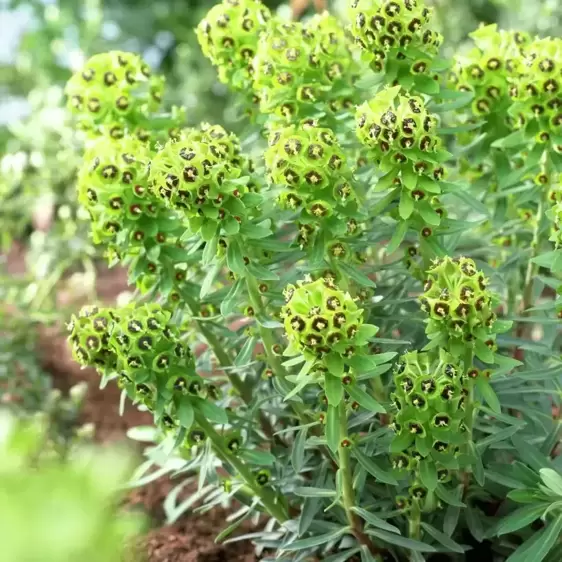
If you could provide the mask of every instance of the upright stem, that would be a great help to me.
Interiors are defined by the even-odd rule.
[[[533,303],[533,294],[534,278],[536,277],[538,270],[538,265],[532,261],[538,254],[540,243],[540,229],[544,211],[545,195],[548,191],[546,186],[544,186],[544,190],[539,199],[536,217],[535,218],[536,222],[533,233],[533,238],[531,244],[531,255],[528,262],[526,272],[524,283],[524,287],[522,305],[522,315],[528,315],[527,309],[531,307]]]
[[[226,367],[232,366],[232,362],[230,358],[219,341],[215,334],[206,327],[204,322],[198,322],[197,325],[200,332],[204,337],[215,355],[221,366]],[[237,373],[232,372],[228,372],[227,375],[230,381],[245,402],[248,403],[252,401],[252,392],[250,387],[244,383]]]
[[[338,454],[339,470],[341,474],[343,490],[343,505],[349,525],[355,537],[359,543],[367,547],[372,554],[376,554],[380,552],[373,544],[368,535],[364,534],[362,521],[351,509],[356,505],[353,484],[353,474],[350,461],[350,450],[349,446],[344,446],[345,440],[348,438],[347,417],[345,405],[342,400],[338,407],[340,436],[340,443],[338,449]]]
[[[282,363],[282,359],[273,352],[273,347],[277,344],[273,330],[260,325],[258,321],[258,330],[262,340],[268,363],[276,377],[284,381],[288,374]],[[250,301],[256,313],[261,316],[265,316],[265,310],[259,290],[255,278],[249,276],[245,278]],[[308,417],[302,404],[292,402],[293,409],[301,420],[307,420]]]
[[[221,365],[221,366],[226,367],[232,366],[232,361],[221,345],[215,334],[206,327],[204,322],[198,322],[198,329],[204,337]],[[231,372],[227,372],[227,376],[233,386],[237,391],[242,399],[246,404],[250,404],[253,398],[252,393],[252,388],[248,385],[239,377],[237,373]],[[273,438],[275,432],[268,418],[260,410],[259,414],[260,424],[264,432],[269,438]],[[284,442],[278,435],[275,440],[280,443]]]
[[[224,441],[204,416],[196,412],[195,421],[201,428],[212,442],[214,450],[219,458],[232,466],[243,479],[247,485],[260,500],[266,511],[280,523],[286,522],[289,518],[286,505],[284,503],[282,497],[278,496],[269,488],[258,485],[249,467],[240,459],[226,446]]]
[[[419,505],[413,502],[409,515],[408,527],[409,537],[416,540],[420,540],[420,532],[421,514],[420,510]]]

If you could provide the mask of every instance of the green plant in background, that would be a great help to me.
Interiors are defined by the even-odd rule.
[[[224,541],[245,519],[264,520],[265,532],[252,536],[259,548],[275,551],[270,558],[345,560],[359,554],[363,560],[424,560],[438,551],[457,561],[472,547],[488,538],[493,555],[510,562],[557,560],[561,551],[559,423],[561,361],[555,302],[544,287],[559,287],[559,250],[551,251],[544,205],[560,201],[553,180],[562,170],[558,155],[559,39],[538,39],[485,26],[474,34],[475,50],[452,61],[438,56],[442,37],[432,24],[435,12],[419,0],[350,2],[348,31],[328,12],[300,22],[286,22],[253,0],[226,0],[213,7],[197,28],[197,36],[223,82],[244,94],[253,125],[240,138],[214,123],[181,129],[181,109],[162,117],[154,113],[149,82],[135,95],[138,73],[161,84],[138,57],[117,52],[92,57],[68,84],[69,103],[79,123],[88,123],[88,146],[79,178],[80,199],[91,215],[93,240],[107,249],[110,261],[127,265],[139,301],[123,308],[86,308],[70,323],[72,352],[79,364],[96,366],[105,383],[114,378],[125,396],[154,415],[157,442],[137,476],[142,482],[153,465],[161,465],[156,474],[190,471],[199,481],[198,493],[180,505],[173,496],[187,483],[182,479],[165,504],[171,521],[198,500],[207,508],[235,499],[243,505],[219,538]],[[516,244],[503,246],[500,268],[496,240],[515,238]],[[556,206],[549,215],[556,226]]]
[[[1,537],[3,544],[3,557],[6,562],[41,560],[56,562],[76,556],[88,561],[119,561],[131,550],[131,541],[142,529],[143,523],[138,516],[119,512],[115,506],[121,494],[117,490],[129,475],[131,460],[128,454],[107,449],[103,451],[81,447],[74,448],[70,459],[65,462],[51,455],[45,426],[38,420],[25,422],[19,421],[2,410],[0,414],[0,445],[2,453],[0,472],[3,482],[0,505]]]

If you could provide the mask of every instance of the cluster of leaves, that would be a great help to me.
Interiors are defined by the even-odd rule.
[[[40,420],[22,422],[3,410],[0,413],[0,448],[3,460],[0,472],[3,484],[0,494],[0,517],[4,559],[8,562],[38,559],[55,562],[79,555],[85,560],[98,561],[120,561],[131,549],[131,541],[142,529],[143,523],[138,516],[118,512],[115,506],[123,493],[117,491],[130,474],[131,460],[128,454],[108,449],[100,451],[82,446],[74,449],[70,458],[64,462],[58,455],[53,456],[49,446],[48,430]],[[28,532],[33,529],[32,541]]]
[[[552,250],[544,208],[559,201],[555,180],[562,171],[557,120],[560,39],[525,38],[487,26],[475,33],[476,50],[451,62],[438,56],[441,37],[434,26],[433,11],[420,0],[353,0],[349,6],[349,30],[328,12],[302,22],[285,22],[256,0],[225,0],[213,7],[196,30],[203,50],[217,68],[220,79],[244,95],[252,122],[250,135],[241,139],[214,123],[181,129],[182,109],[155,115],[162,84],[138,56],[117,51],[95,56],[68,82],[69,106],[90,138],[79,178],[79,197],[91,216],[93,241],[106,247],[110,262],[126,264],[140,303],[117,309],[88,308],[72,320],[70,339],[76,361],[97,367],[105,381],[116,379],[126,397],[153,413],[159,432],[137,482],[165,473],[197,472],[199,491],[184,503],[176,503],[183,480],[165,501],[171,520],[201,499],[204,509],[236,499],[242,506],[219,538],[226,539],[246,518],[269,519],[254,542],[286,559],[303,560],[315,554],[329,561],[344,561],[359,553],[363,560],[424,560],[424,553],[446,552],[453,561],[487,537],[495,554],[511,562],[557,560],[561,548],[559,387],[562,370],[555,300],[547,289],[559,286],[560,250]]]

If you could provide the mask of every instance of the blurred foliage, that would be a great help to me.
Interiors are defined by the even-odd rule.
[[[142,520],[137,516],[118,512],[116,508],[120,494],[117,490],[123,484],[129,473],[131,465],[129,456],[117,451],[78,447],[67,461],[63,461],[46,446],[49,442],[45,424],[38,420],[28,423],[18,422],[4,411],[0,411],[0,453],[2,457],[0,476],[3,484],[0,490],[0,536],[3,562],[60,562],[64,560],[81,560],[85,562],[120,562],[131,547],[130,540],[142,529]]]

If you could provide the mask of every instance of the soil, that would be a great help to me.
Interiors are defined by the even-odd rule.
[[[153,528],[134,546],[135,559],[148,562],[253,562],[257,560],[251,542],[243,541],[227,545],[215,544],[214,539],[224,526],[225,512],[218,509],[202,515],[187,515],[172,525],[166,525],[162,504],[167,494],[175,483],[164,477],[132,491],[125,502],[127,508],[141,509],[149,516]],[[113,383],[103,390],[99,389],[99,375],[92,369],[82,369],[72,359],[64,333],[58,328],[44,328],[40,331],[39,344],[43,367],[52,374],[54,385],[64,391],[77,383],[84,381],[88,382],[88,391],[82,414],[81,423],[94,423],[96,430],[96,440],[101,444],[120,442],[132,443],[125,435],[129,427],[151,424],[151,415],[137,410],[129,402],[122,417],[119,413],[119,390]],[[99,277],[98,292],[103,301],[112,302],[118,294],[126,289],[126,276],[122,270],[102,270]]]

